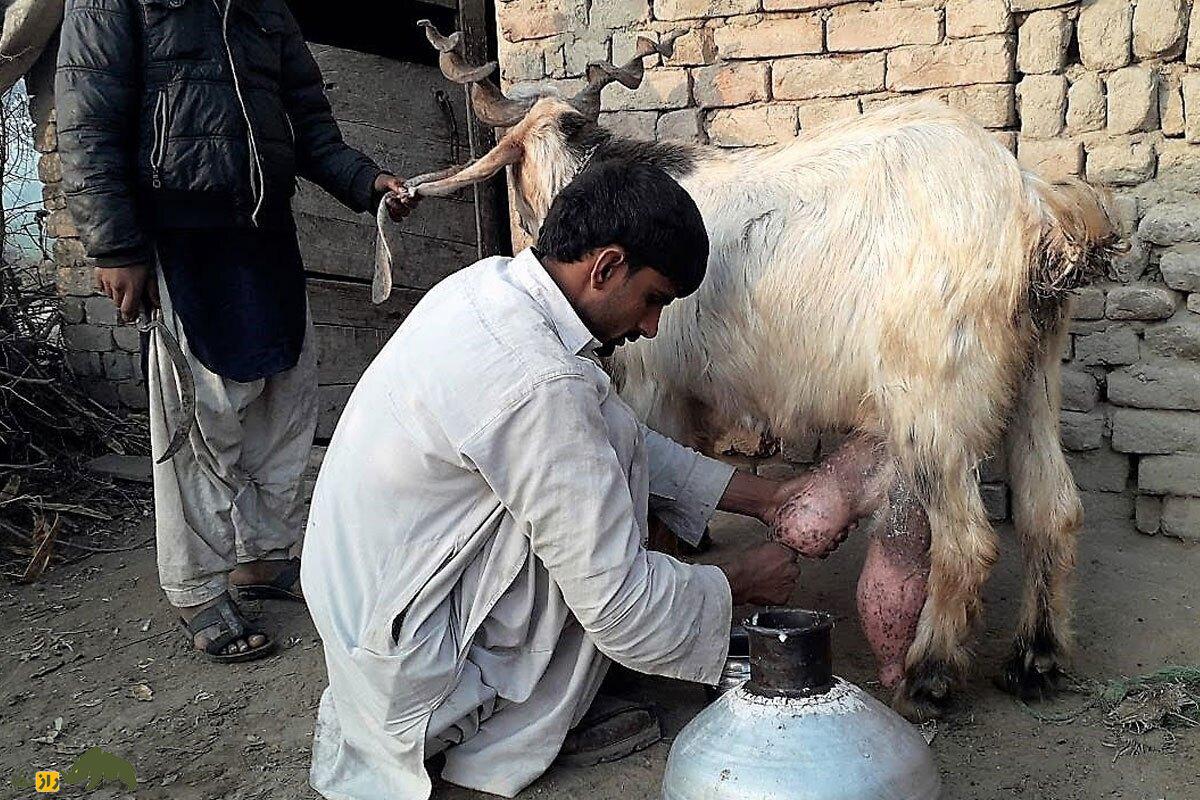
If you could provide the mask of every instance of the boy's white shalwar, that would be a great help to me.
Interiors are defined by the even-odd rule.
[[[302,582],[310,610],[324,643],[330,683],[320,702],[310,779],[315,789],[331,799],[428,798],[431,787],[423,759],[445,749],[444,778],[462,786],[511,797],[543,773],[594,697],[610,659],[643,672],[715,684],[726,656],[731,612],[730,587],[718,567],[687,565],[643,547],[650,509],[683,535],[698,536],[727,486],[733,470],[646,429],[616,393],[592,354],[597,343],[531,250],[515,257],[486,259],[442,282],[421,301],[368,369],[343,412],[317,481],[304,548]]]

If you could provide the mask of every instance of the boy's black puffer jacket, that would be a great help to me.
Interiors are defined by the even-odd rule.
[[[145,259],[151,231],[157,227],[243,226],[286,219],[297,174],[312,180],[353,210],[368,211],[379,166],[344,142],[327,100],[320,72],[284,0],[68,0],[60,45],[56,89],[58,136],[68,205],[90,255],[109,265]]]

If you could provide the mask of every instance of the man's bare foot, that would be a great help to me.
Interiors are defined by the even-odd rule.
[[[247,653],[263,647],[269,643],[268,637],[260,633],[251,633],[246,636],[235,639],[224,646],[215,653],[211,653],[208,649],[213,640],[202,631],[193,634],[193,646],[197,651],[211,655],[222,655],[229,656]],[[203,604],[187,607],[177,607],[176,611],[186,623],[191,623],[202,612],[226,602],[233,604],[226,593]]]

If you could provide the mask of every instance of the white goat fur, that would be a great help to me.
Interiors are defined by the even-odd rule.
[[[917,489],[932,527],[930,593],[907,664],[954,672],[966,665],[964,643],[979,603],[979,590],[995,557],[995,541],[977,487],[977,464],[998,447],[1008,418],[1017,418],[1012,457],[1015,516],[1031,570],[1017,650],[1048,637],[1053,656],[1066,648],[1066,585],[1082,510],[1057,438],[1059,356],[1065,301],[1053,303],[1052,319],[1035,321],[1032,288],[1062,278],[1047,271],[1082,269],[1090,251],[1111,234],[1101,207],[1081,187],[1054,187],[1018,165],[1010,153],[972,120],[940,103],[921,101],[884,108],[810,132],[789,143],[754,152],[685,146],[696,167],[679,180],[701,210],[712,246],[707,275],[699,290],[665,309],[658,337],[619,347],[611,363],[623,396],[653,428],[692,444],[748,417],[785,440],[812,429],[855,428],[885,441],[903,480]],[[507,136],[518,211],[527,230],[536,232],[553,198],[580,166],[557,123],[570,110],[559,98],[545,98]]]

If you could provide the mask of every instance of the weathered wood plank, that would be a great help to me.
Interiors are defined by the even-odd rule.
[[[403,130],[395,131],[368,127],[353,123],[343,123],[341,127],[346,141],[371,157],[383,168],[403,178],[409,178],[419,174],[438,170],[466,160],[469,156],[464,144],[462,152],[455,151],[448,142],[419,137],[414,131]],[[449,198],[466,203],[471,202],[471,194],[463,189]]]
[[[461,88],[447,80],[436,67],[399,61],[361,52],[313,44],[311,49],[322,71],[326,84],[326,93],[338,121],[362,123],[384,129],[397,129],[396,120],[405,119],[426,121],[430,132],[437,131],[440,139],[450,140],[458,130],[461,141],[465,144],[466,101]],[[450,123],[443,108],[446,103],[452,111],[455,125]]]
[[[471,188],[476,207],[476,223],[478,234],[478,252],[480,257],[512,253],[511,241],[508,235],[506,172],[502,171],[486,181]],[[470,63],[483,64],[495,56],[494,52],[489,52],[489,31],[494,30],[495,21],[488,11],[486,0],[462,0],[459,4],[459,29],[463,35],[464,54]],[[468,108],[466,119],[470,153],[476,157],[481,156],[495,146],[496,138],[493,130],[481,122]],[[469,103],[464,90],[464,102]]]
[[[377,306],[370,301],[370,285],[318,278],[309,278],[307,282],[310,311],[314,324],[341,325],[360,328],[373,328],[381,331],[384,338],[391,335],[421,298],[422,292],[398,288],[394,290],[389,300]]]
[[[309,301],[318,347],[318,440],[329,438],[355,383],[373,357],[420,299],[422,290],[478,258],[478,233],[474,193],[468,190],[453,198],[428,200],[394,232],[391,242],[395,257],[394,292],[388,301],[378,306],[371,303],[369,282],[373,270],[376,234],[373,218],[350,212],[312,184],[302,181],[294,206],[306,268],[323,276],[308,279]],[[326,92],[347,142],[373,157],[383,168],[407,178],[467,160],[470,149],[465,96],[461,88],[445,80],[436,67],[400,62],[373,55],[315,44],[310,45],[326,79]],[[457,0],[431,0],[438,5],[456,9]],[[324,276],[346,276],[351,281]]]
[[[326,70],[327,81],[332,85],[327,94],[347,142],[373,158],[383,167],[403,178],[445,167],[463,160],[467,156],[466,108],[461,88],[447,82],[435,67],[399,62],[377,56],[313,44],[313,50]],[[353,219],[353,214],[310,184],[303,184],[297,204],[302,210],[322,212],[334,218]],[[465,204],[474,202],[470,192],[461,192],[456,199]],[[353,78],[341,83],[329,76],[331,72]],[[454,236],[463,236],[462,228],[453,226]],[[466,241],[476,240],[472,234]]]
[[[461,151],[455,149],[451,140],[436,133],[437,121],[417,120],[401,118],[393,125],[383,127],[343,120],[339,125],[347,142],[370,155],[386,167],[405,177],[444,168],[454,163],[460,163],[467,158],[464,138]]]
[[[384,169],[397,175],[402,179],[448,166],[451,159],[431,156],[435,147],[446,149],[444,145],[430,145],[422,142],[406,143],[401,139],[392,139],[389,135],[374,131],[367,141],[346,138],[352,144],[370,156]],[[424,201],[419,214],[415,214],[409,219],[413,226],[437,226],[444,238],[459,237],[474,242],[473,197],[469,191],[464,190],[449,198],[432,198]],[[369,224],[373,222],[369,216],[353,212],[315,185],[302,179],[293,207],[302,210],[348,220],[359,220]],[[448,215],[453,215],[443,223],[439,221]],[[427,206],[435,213],[424,213]]]
[[[384,344],[384,336],[379,329],[320,324],[313,326],[317,349],[317,378],[319,384],[347,384],[356,382]]]
[[[466,244],[474,244],[475,239],[473,206],[469,203],[437,198],[431,198],[422,201],[418,209],[399,225],[400,232],[406,235],[414,235],[460,242]],[[293,210],[298,213],[356,224],[373,232],[375,228],[375,219],[370,215],[356,214],[343,206],[326,193],[305,181],[293,202]]]
[[[454,149],[451,140],[441,135],[436,135],[437,120],[400,118],[395,125],[379,126],[344,120],[338,124],[347,140],[372,156],[397,167],[398,175],[401,168],[414,174],[446,167],[463,159],[465,154]]]
[[[313,272],[368,280],[373,275],[376,233],[373,227],[301,213],[296,213],[296,221],[301,250],[306,268]],[[393,281],[396,286],[428,290],[441,279],[476,261],[476,245],[402,233],[389,237],[393,255]]]
[[[316,432],[315,436],[319,440],[327,440],[332,434],[342,411],[353,389],[353,385],[327,385],[318,387],[318,414]]]

